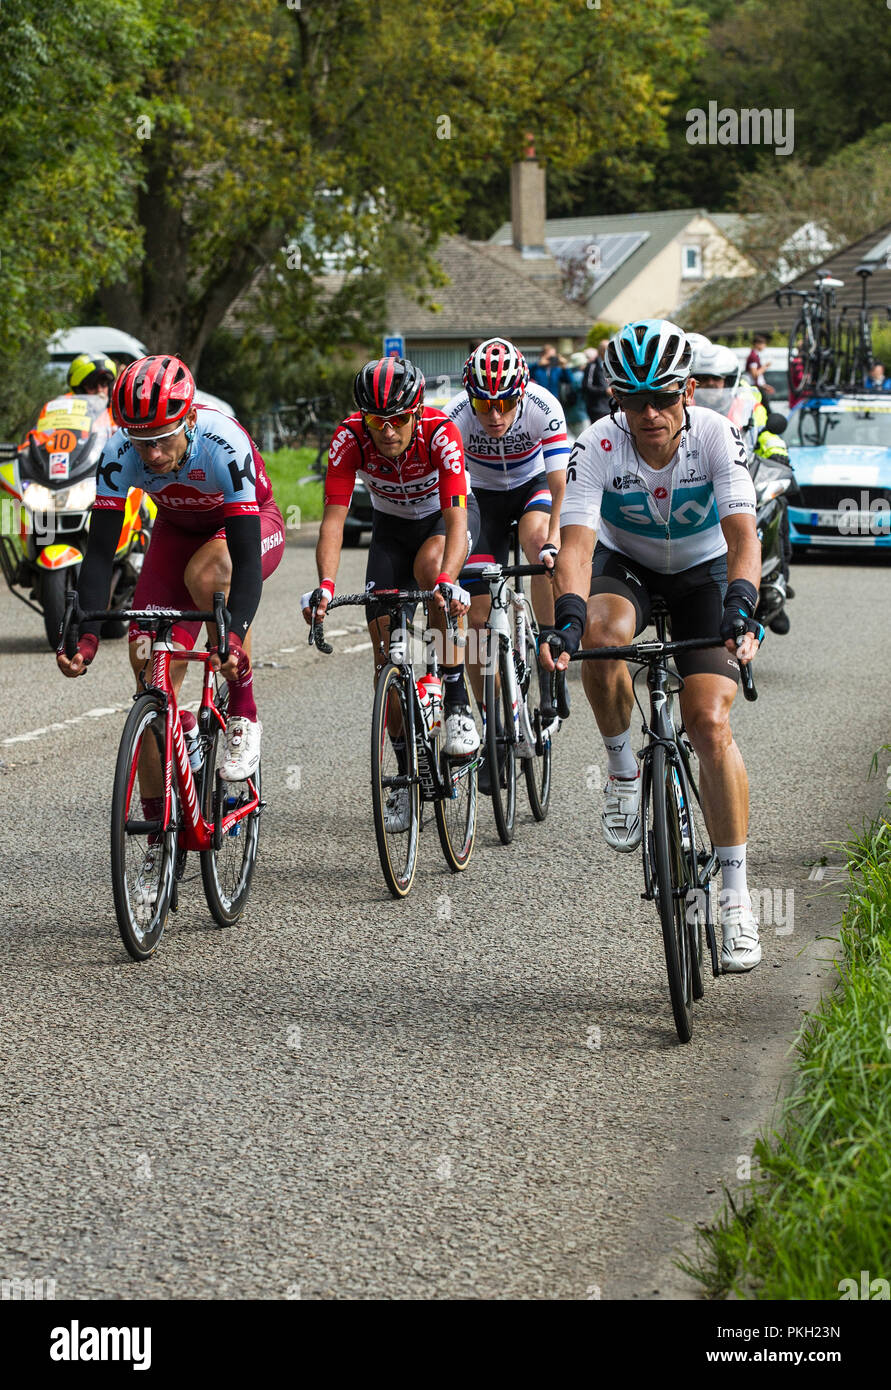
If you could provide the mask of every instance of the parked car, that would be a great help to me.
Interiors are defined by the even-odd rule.
[[[354,488],[349,511],[345,520],[343,542],[345,547],[358,547],[365,532],[371,533],[373,522],[373,511],[371,499],[367,486],[361,478],[357,477]]]
[[[108,326],[80,326],[55,333],[47,345],[51,365],[58,368],[60,378],[64,379],[71,361],[80,354],[103,354],[111,358],[120,367],[148,354],[147,346],[131,335]],[[217,409],[230,416],[234,416],[234,410],[225,400],[196,388],[195,403]]]
[[[790,413],[786,437],[797,486],[788,494],[791,542],[796,547],[891,547],[891,398],[866,394],[814,399],[799,403]]]

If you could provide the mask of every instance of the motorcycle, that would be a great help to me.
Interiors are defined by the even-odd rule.
[[[0,568],[11,592],[28,606],[42,614],[48,643],[55,650],[65,606],[65,589],[76,583],[86,544],[90,512],[96,493],[96,473],[101,453],[114,428],[108,408],[100,397],[70,394],[57,396],[45,404],[36,423],[17,450],[6,449],[0,460]],[[109,606],[130,606],[147,547],[156,505],[139,490],[131,489],[126,502],[120,539],[114,559]],[[123,637],[127,624],[106,622],[102,637]]]

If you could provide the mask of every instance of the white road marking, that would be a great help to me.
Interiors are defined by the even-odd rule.
[[[372,648],[373,643],[370,641],[342,649],[343,654],[348,654],[361,651]]]
[[[821,881],[825,875],[826,869],[826,865],[815,865],[811,870],[809,874],[809,881]]]

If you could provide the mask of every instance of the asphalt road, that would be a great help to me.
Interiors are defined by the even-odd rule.
[[[463,877],[448,873],[431,822],[411,899],[396,904],[385,890],[376,857],[369,796],[370,656],[357,618],[338,619],[332,658],[308,651],[295,600],[314,575],[306,536],[268,585],[256,626],[257,688],[264,731],[264,819],[254,891],[242,926],[221,932],[209,918],[195,866],[156,959],[139,966],[126,959],[114,923],[108,864],[108,818],[115,752],[130,691],[123,644],[105,644],[87,679],[63,682],[43,644],[38,617],[0,593],[0,780],[5,808],[0,864],[4,1175],[0,1199],[0,1277],[54,1278],[57,1298],[651,1298],[696,1296],[671,1261],[744,1174],[756,1130],[768,1121],[800,1018],[829,977],[835,902],[810,867],[882,800],[886,776],[867,781],[871,756],[889,737],[888,650],[891,570],[841,561],[796,567],[792,634],[769,640],[757,663],[760,701],[735,707],[735,730],[751,775],[750,884],[770,897],[773,920],[763,920],[764,962],[751,976],[708,980],[689,1048],[674,1039],[655,909],[640,900],[640,860],[611,854],[598,834],[604,754],[576,679],[573,715],[558,738],[552,815],[538,827],[524,808],[514,846],[501,848],[485,802],[475,856]],[[341,587],[361,586],[365,551],[345,555]]]

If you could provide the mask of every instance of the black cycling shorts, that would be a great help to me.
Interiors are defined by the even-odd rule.
[[[505,491],[475,489],[475,495],[479,503],[481,521],[478,540],[468,560],[467,571],[480,571],[484,566],[496,563],[504,565],[508,563],[510,547],[510,532],[512,524],[527,512],[538,511],[551,514],[551,495],[545,472],[518,487]],[[488,592],[488,583],[480,579],[471,580],[467,573],[464,586],[473,594]]]
[[[445,535],[445,515],[440,511],[421,519],[402,518],[375,510],[366,570],[366,583],[382,589],[408,589],[418,587],[414,572],[414,563],[419,549],[430,536]],[[473,550],[479,532],[480,512],[475,496],[471,492],[467,496],[466,518],[468,537],[468,554]],[[380,611],[370,604],[367,611],[369,620],[378,616]]]
[[[636,617],[635,638],[647,627],[651,620],[651,598],[658,595],[663,599],[669,611],[669,623],[672,639],[678,641],[718,635],[723,615],[723,600],[727,585],[727,567],[726,554],[674,574],[660,574],[598,542],[593,557],[590,595],[615,594],[629,600],[634,607]],[[738,683],[740,678],[738,662],[724,646],[677,654],[673,659],[681,677],[703,673],[720,674]]]

